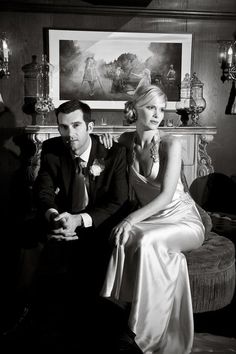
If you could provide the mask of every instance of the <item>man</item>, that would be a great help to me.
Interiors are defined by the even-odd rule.
[[[99,141],[98,137],[92,134],[94,124],[91,118],[91,114],[89,106],[78,100],[72,100],[64,103],[57,108],[56,112],[58,127],[61,137],[52,138],[43,143],[41,158],[41,166],[35,184],[35,193],[39,207],[49,222],[53,220],[57,223],[61,223],[61,227],[56,230],[53,239],[69,241],[78,237],[73,234],[80,227],[94,227],[95,229],[115,213],[117,212],[127,199],[128,191],[126,176],[126,164],[125,151],[118,144],[114,144],[114,148],[107,150]],[[72,178],[75,171],[75,163],[76,157],[80,157],[86,186],[86,193],[84,203],[79,211],[79,206],[73,205],[73,183]],[[80,195],[77,196],[79,200]]]
[[[110,312],[110,307],[103,303],[94,302],[95,306],[91,306],[94,296],[98,294],[102,285],[111,251],[108,238],[112,229],[126,213],[128,197],[128,186],[126,172],[126,150],[115,142],[111,149],[106,149],[100,142],[98,136],[92,134],[94,124],[91,118],[91,112],[88,105],[78,100],[72,100],[61,104],[56,110],[58,128],[61,136],[49,139],[43,143],[41,157],[41,166],[35,182],[34,191],[36,203],[40,212],[41,225],[38,229],[42,233],[42,224],[47,240],[44,250],[51,264],[65,267],[66,282],[59,281],[59,291],[52,281],[54,298],[58,295],[66,300],[67,308],[73,316],[70,320],[74,331],[78,331],[78,326],[73,327],[73,319],[85,323],[100,328],[98,339],[101,343],[105,343],[103,328],[109,328],[109,322],[113,320],[114,330],[110,334],[110,345],[112,346],[116,339],[111,339],[112,333],[119,335],[114,324],[118,321],[111,318],[111,313],[105,315],[105,311]],[[81,311],[84,306],[86,310],[86,317],[81,317]],[[87,341],[87,332],[83,331],[83,337]],[[48,288],[46,288],[47,298],[51,296]],[[99,313],[103,308],[103,322]],[[122,349],[124,341],[122,333],[121,343]],[[133,346],[133,339],[127,346]],[[106,349],[110,354],[110,346]],[[118,350],[120,345],[118,340]]]
[[[48,316],[44,308],[49,308],[50,318],[54,307],[54,313],[57,317],[56,328],[66,332],[66,346],[68,350],[68,342],[72,344],[80,332],[79,343],[83,342],[89,353],[92,345],[96,350],[99,344],[103,352],[112,353],[124,353],[136,347],[133,338],[126,340],[121,328],[124,318],[123,312],[95,296],[99,294],[102,285],[111,251],[109,244],[109,236],[112,229],[128,211],[128,186],[126,172],[126,150],[115,142],[111,149],[106,149],[100,142],[98,136],[92,134],[94,124],[91,118],[91,112],[88,105],[78,100],[72,100],[61,104],[56,110],[57,121],[60,136],[46,140],[42,147],[40,168],[34,186],[34,194],[36,206],[38,211],[37,226],[33,231],[39,235],[44,244],[33,293],[33,308],[36,308],[36,318],[44,321],[50,328]],[[53,320],[53,332],[55,328],[55,321]],[[45,332],[45,324],[42,330]]]
[[[48,241],[63,241],[61,248],[63,248],[63,243],[73,242],[73,249],[76,240],[77,247],[89,246],[90,252],[103,243],[109,243],[107,239],[111,230],[115,225],[120,217],[128,199],[128,188],[126,176],[126,152],[119,144],[115,144],[111,149],[106,149],[99,141],[98,136],[92,134],[94,124],[91,118],[91,112],[88,105],[78,100],[72,100],[61,104],[56,110],[58,129],[61,136],[46,140],[43,144],[41,156],[41,166],[35,182],[34,193],[36,202],[47,237]]]

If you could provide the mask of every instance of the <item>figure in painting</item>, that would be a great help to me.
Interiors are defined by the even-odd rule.
[[[135,74],[133,72],[133,75],[140,77],[141,77],[141,78],[134,92],[134,95],[141,86],[149,86],[151,83],[151,71],[147,68],[145,68],[142,73],[141,75]]]
[[[92,57],[87,57],[85,63],[85,67],[83,79],[82,84],[82,86],[84,82],[88,82],[90,90],[89,95],[92,96],[94,95],[96,81],[98,81],[100,85],[100,83],[96,67],[96,62],[94,58]]]
[[[167,79],[169,83],[169,84],[173,84],[176,79],[176,71],[174,69],[174,65],[172,64],[170,64],[170,66],[169,70],[167,74]]]
[[[111,89],[111,93],[118,93],[123,92],[124,88],[124,82],[122,74],[123,71],[121,67],[119,65],[115,70],[115,72],[113,77]]]

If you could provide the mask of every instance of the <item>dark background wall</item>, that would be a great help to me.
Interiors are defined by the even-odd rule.
[[[195,70],[197,75],[204,84],[204,94],[207,104],[205,111],[201,115],[200,124],[217,127],[217,135],[208,148],[215,170],[229,175],[236,174],[235,154],[236,150],[236,115],[224,115],[231,88],[231,82],[222,83],[220,79],[221,71],[217,58],[218,40],[227,39],[233,39],[233,34],[236,29],[236,0],[227,0],[223,2],[219,0],[205,0],[133,1],[119,2],[117,7],[115,1],[97,1],[95,5],[81,1],[65,0],[9,1],[1,1],[0,24],[0,30],[7,33],[12,51],[10,66],[11,76],[0,80],[0,91],[7,111],[0,113],[0,138],[6,145],[6,140],[9,148],[18,154],[19,152],[12,142],[5,138],[20,133],[24,126],[32,123],[32,117],[22,112],[22,107],[24,100],[24,76],[21,69],[23,65],[31,62],[32,55],[37,55],[38,60],[44,51],[47,40],[43,35],[44,28],[91,30],[142,32],[167,33],[193,33],[192,56],[192,74]],[[96,124],[100,124],[102,116],[107,119],[108,124],[122,124],[122,111],[94,111],[93,114]],[[55,117],[52,113],[48,119],[48,124],[55,124]],[[167,112],[165,117],[176,116],[176,112]]]

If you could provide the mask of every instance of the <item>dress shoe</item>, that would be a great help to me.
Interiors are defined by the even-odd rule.
[[[31,308],[29,304],[26,304],[23,309],[22,311],[12,325],[5,329],[1,332],[1,338],[7,340],[18,337],[22,337],[29,334],[29,332],[31,329],[32,325]]]

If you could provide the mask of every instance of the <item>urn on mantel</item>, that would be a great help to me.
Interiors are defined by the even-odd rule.
[[[37,93],[37,78],[38,68],[37,57],[36,55],[32,55],[32,62],[26,64],[22,66],[22,70],[24,73],[24,103],[22,107],[23,112],[27,114],[32,116],[32,124],[35,125],[36,123],[36,116],[37,114],[35,110],[36,97]]]
[[[46,122],[46,118],[48,113],[54,110],[54,106],[52,101],[51,94],[52,90],[51,89],[51,85],[52,79],[51,81],[52,71],[52,65],[48,62],[45,54],[42,55],[42,60],[38,67],[37,78],[37,92],[36,97],[35,110],[39,115],[41,118],[41,123],[43,126]]]
[[[190,78],[189,74],[186,74],[184,79],[181,83],[180,96],[180,100],[176,102],[176,112],[181,115],[182,126],[188,126],[188,115],[190,115],[191,121],[191,126],[200,126],[199,121],[199,114],[205,110],[206,106],[206,102],[203,96],[203,88],[204,84],[200,81],[194,72],[191,78]]]
[[[46,122],[46,118],[48,113],[54,110],[54,106],[52,100],[52,91],[51,87],[52,65],[49,63],[47,61],[46,55],[42,54],[42,60],[39,64],[37,61],[37,56],[35,55],[32,56],[32,62],[22,66],[22,70],[24,73],[24,103],[22,107],[23,112],[32,116],[32,125],[37,125],[35,124],[44,125]]]

